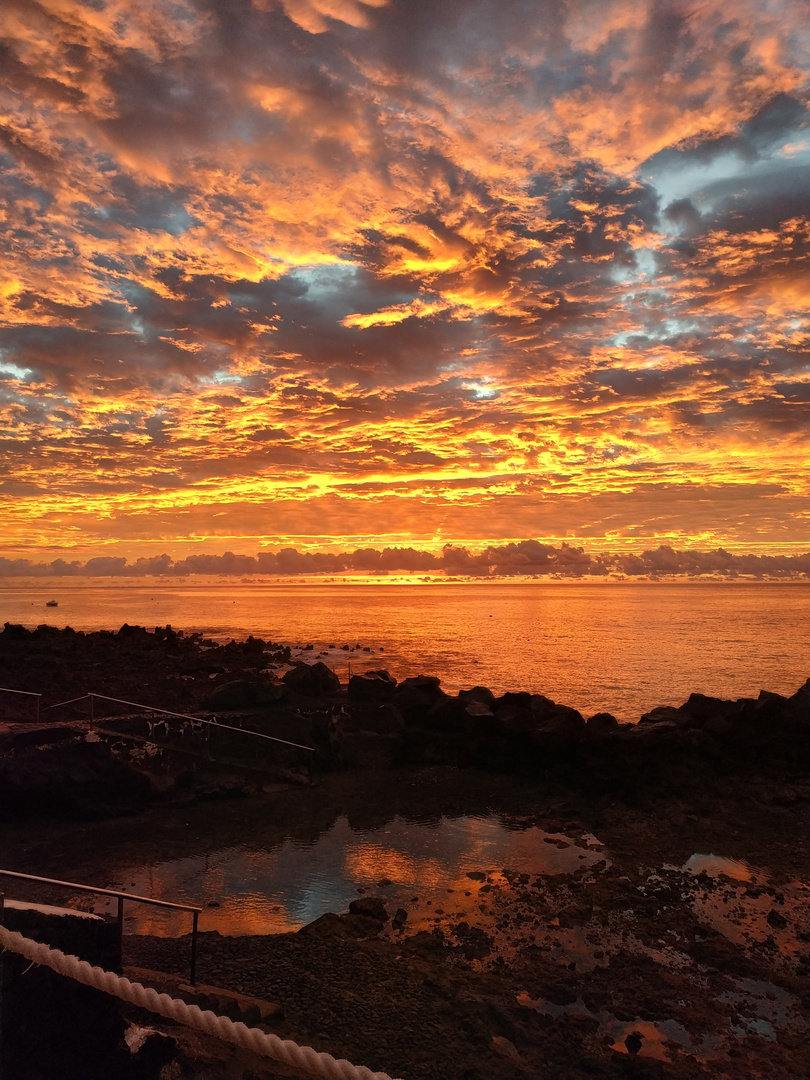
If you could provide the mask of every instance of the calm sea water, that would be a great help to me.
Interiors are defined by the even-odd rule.
[[[692,691],[726,697],[755,696],[762,688],[791,695],[810,675],[810,583],[535,582],[470,584],[329,584],[285,585],[228,581],[123,583],[39,580],[13,582],[0,588],[0,619],[33,627],[43,622],[85,630],[116,629],[122,624],[165,625],[222,639],[258,636],[291,645],[312,643],[343,679],[351,668],[385,667],[398,678],[421,673],[439,675],[447,692],[483,684],[496,692],[523,690],[541,693],[588,714],[604,710],[631,721],[656,704],[681,704]],[[44,607],[50,598],[58,600],[58,608]]]

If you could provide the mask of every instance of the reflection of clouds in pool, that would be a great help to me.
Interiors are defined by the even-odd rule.
[[[448,867],[437,859],[407,855],[402,852],[375,844],[366,843],[346,850],[344,868],[346,877],[363,885],[373,884],[382,879],[387,879],[393,883],[415,887],[436,887],[448,878]]]
[[[344,912],[359,890],[372,891],[383,878],[393,883],[382,892],[391,909],[408,902],[416,892],[426,898],[477,890],[466,876],[470,872],[499,873],[502,869],[535,875],[556,875],[591,866],[605,858],[593,836],[577,840],[531,827],[516,830],[493,818],[472,817],[444,818],[426,825],[395,816],[382,830],[354,831],[343,815],[313,843],[304,845],[292,838],[267,850],[233,846],[203,855],[124,870],[118,883],[143,895],[203,906],[201,928],[227,934],[277,933],[296,929],[328,911]],[[128,910],[127,927],[143,933],[170,935],[186,933],[189,916],[134,904]],[[458,895],[454,905],[469,910],[475,898],[462,901]]]

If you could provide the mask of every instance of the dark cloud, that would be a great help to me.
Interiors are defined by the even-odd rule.
[[[680,229],[687,235],[699,233],[701,224],[701,215],[690,199],[684,198],[669,203],[664,209],[663,214],[666,219]]]
[[[688,550],[678,551],[665,544],[638,554],[590,554],[581,547],[565,544],[555,546],[532,539],[471,551],[465,546],[447,545],[438,553],[411,547],[360,548],[341,554],[326,552],[301,552],[293,548],[283,548],[276,553],[261,551],[256,557],[226,552],[222,555],[194,554],[176,562],[166,553],[127,564],[126,558],[96,557],[83,564],[59,559],[48,564],[0,558],[0,577],[114,576],[119,577],[208,575],[245,576],[327,575],[349,573],[428,573],[451,576],[466,575],[496,577],[510,576],[603,577],[610,574],[637,577],[720,575],[729,577],[810,578],[810,552],[798,555],[733,554],[721,548],[710,551]]]
[[[668,147],[650,158],[644,166],[654,170],[681,169],[689,165],[710,165],[723,155],[734,154],[746,162],[753,163],[768,155],[788,138],[796,138],[810,124],[810,110],[807,103],[794,95],[780,91],[773,95],[748,117],[740,122],[736,132],[708,136],[700,140],[690,139],[675,147]]]

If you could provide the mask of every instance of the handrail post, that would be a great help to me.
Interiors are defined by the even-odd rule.
[[[117,920],[119,935],[119,945],[121,953],[122,962],[123,964],[123,947],[124,925],[124,898],[119,895],[117,905]]]
[[[195,907],[119,891],[43,877],[22,872],[0,869],[0,877],[7,877],[38,882],[117,898],[117,920],[119,943],[123,966],[124,905],[126,901],[185,911],[191,911],[193,916],[190,970],[190,981],[193,986],[196,980],[199,908]],[[0,891],[0,926],[3,922],[3,895]],[[0,951],[0,974],[2,970],[2,955]],[[2,1071],[0,1065],[0,1080]]]
[[[0,1080],[2,1080],[4,1071],[3,1064],[3,964],[4,950],[0,955]],[[0,892],[0,926],[4,926],[4,892]]]
[[[92,693],[88,695],[90,700],[90,726],[92,731],[94,719],[94,696]]]
[[[190,974],[190,985],[196,985],[197,942],[198,928],[198,920],[199,912],[195,910],[193,913],[192,937],[191,948]]]

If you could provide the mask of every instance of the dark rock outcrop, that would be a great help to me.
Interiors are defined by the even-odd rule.
[[[460,690],[458,694],[458,699],[468,704],[475,702],[486,706],[490,712],[494,711],[496,699],[495,695],[489,688],[481,686],[476,686],[468,690]]]
[[[391,701],[397,686],[397,681],[385,670],[376,670],[352,675],[348,684],[348,699],[351,704],[383,704]]]
[[[287,695],[288,687],[278,681],[267,677],[245,680],[237,680],[221,683],[202,703],[204,708],[212,710],[231,711],[256,708],[281,701]]]
[[[404,679],[396,688],[393,701],[396,706],[402,714],[406,721],[418,722],[424,718],[426,712],[447,698],[440,686],[440,678],[421,675]]]
[[[357,914],[372,918],[382,923],[388,922],[389,915],[384,902],[381,898],[364,896],[358,899],[351,901],[349,905],[349,912],[352,914]]]
[[[297,694],[307,697],[316,697],[333,694],[340,690],[340,681],[337,675],[328,667],[320,661],[312,665],[298,664],[282,676],[283,683],[291,690]]]
[[[379,935],[383,927],[384,923],[378,919],[358,913],[352,913],[340,915],[328,911],[313,922],[306,925],[296,932],[303,937],[325,940],[349,940],[359,938],[373,938]]]
[[[763,691],[756,699],[723,700],[693,693],[681,706],[650,709],[635,726],[600,712],[586,721],[579,712],[540,694],[506,693],[497,697],[482,685],[448,696],[436,677],[420,675],[398,683],[384,670],[354,675],[345,689],[325,663],[298,664],[277,681],[265,670],[271,662],[283,662],[289,650],[257,638],[222,645],[166,628],[157,633],[126,625],[118,632],[80,633],[43,626],[31,632],[8,623],[0,635],[0,681],[21,690],[41,691],[43,671],[48,671],[51,700],[62,701],[91,692],[198,716],[201,708],[245,713],[217,726],[156,716],[97,696],[94,700],[96,731],[86,740],[87,699],[38,716],[31,698],[9,701],[0,734],[0,810],[92,815],[127,811],[148,801],[249,793],[269,780],[302,783],[317,771],[433,765],[476,768],[523,774],[629,799],[633,792],[687,788],[711,782],[712,775],[798,768],[810,757],[810,680],[790,697]],[[286,740],[287,744],[256,739],[231,726]]]

